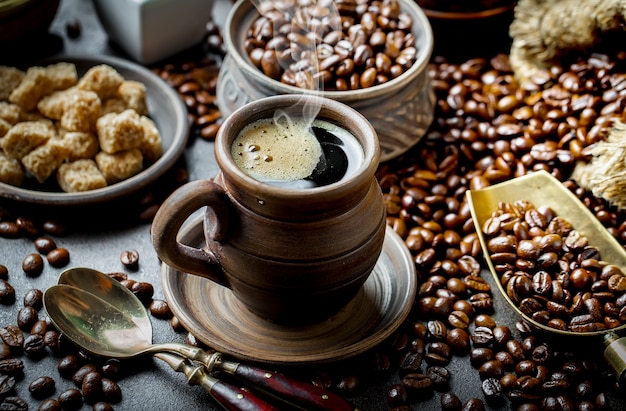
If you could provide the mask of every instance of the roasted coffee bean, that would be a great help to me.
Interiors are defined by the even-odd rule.
[[[19,397],[15,396],[9,396],[4,399],[0,405],[0,409],[8,411],[28,411],[29,407],[27,402],[23,399]]]
[[[170,324],[173,330],[178,333],[186,332],[186,331],[183,325],[180,321],[177,316],[172,316],[170,320]]]
[[[471,345],[471,341],[468,332],[461,328],[454,328],[449,330],[446,337],[446,342],[450,347],[453,353],[459,355],[463,355],[467,354],[469,350]]]
[[[488,378],[494,378],[499,380],[503,376],[504,372],[504,366],[501,361],[495,360],[490,360],[483,363],[479,368],[479,374],[480,378],[484,380]]]
[[[79,410],[83,405],[83,397],[81,392],[76,388],[68,388],[61,392],[58,397],[58,401],[61,405],[64,410]]]
[[[482,391],[488,403],[496,405],[503,404],[504,398],[501,385],[498,379],[494,378],[486,378],[481,385]]]
[[[483,411],[486,409],[482,400],[478,398],[471,398],[464,402],[461,411]]]
[[[98,402],[92,405],[94,406],[92,407],[93,411],[113,411],[114,409],[112,405],[106,402]]]
[[[20,230],[18,226],[15,222],[7,221],[0,221],[0,237],[9,238],[18,238],[20,235]]]
[[[44,267],[44,263],[43,259],[40,254],[33,253],[26,256],[22,263],[22,270],[29,276],[34,277],[40,275],[43,271]]]
[[[56,388],[56,384],[53,378],[46,376],[41,376],[32,381],[27,388],[33,397],[38,399],[42,399],[49,396],[55,392]]]
[[[104,400],[110,403],[119,403],[122,399],[122,394],[120,386],[113,380],[108,378],[104,377],[101,380],[102,389],[102,393]]]
[[[423,394],[432,391],[433,387],[433,382],[431,378],[424,374],[418,373],[409,373],[402,378],[402,384],[410,395],[419,394]]]
[[[4,343],[10,347],[15,348],[21,348],[24,342],[24,335],[18,326],[14,325],[7,325],[7,326],[0,328],[0,337]]]
[[[38,408],[37,411],[61,411],[63,408],[59,400],[53,398],[49,398],[44,400],[40,403]],[[70,410],[73,408],[68,408],[66,409]]]
[[[83,381],[85,376],[90,373],[97,371],[97,367],[93,364],[84,364],[77,369],[71,377],[74,384],[78,387],[82,387]],[[71,367],[68,365],[68,372]]]
[[[83,398],[86,403],[91,404],[95,403],[101,400],[103,395],[103,389],[102,378],[100,374],[96,371],[90,371],[84,375],[81,386],[81,391],[83,395]]]
[[[393,384],[389,386],[388,385],[386,393],[386,397],[388,404],[392,406],[406,404],[408,398],[406,390],[403,384]]]
[[[6,305],[12,305],[15,301],[16,295],[14,287],[7,281],[3,279],[0,279],[0,303]]]
[[[36,357],[44,355],[46,346],[44,341],[44,337],[39,334],[32,334],[25,338],[23,345],[23,349],[25,353],[32,357]]]
[[[122,366],[120,361],[116,359],[108,359],[101,367],[101,373],[103,377],[116,381],[121,377],[122,373]]]
[[[49,330],[46,330],[43,336],[45,345],[50,348],[54,350],[59,350],[61,342],[61,337],[58,331],[57,331],[53,329],[52,330],[48,329]]]
[[[121,263],[127,268],[135,271],[138,267],[139,261],[139,254],[137,250],[126,250],[121,253],[120,258]]]
[[[460,411],[462,407],[462,403],[458,396],[451,392],[446,392],[440,395],[440,399],[441,411]]]
[[[434,365],[427,368],[426,373],[427,377],[432,381],[433,388],[439,391],[444,391],[449,389],[449,383],[451,379],[451,374],[449,370],[442,366]]]
[[[131,291],[135,294],[144,305],[149,305],[151,301],[154,294],[154,290],[153,285],[147,282],[140,281],[134,283],[131,287]]]
[[[5,374],[12,375],[21,373],[24,369],[24,365],[22,360],[15,358],[5,358],[0,360],[0,373]]]
[[[38,311],[34,308],[30,306],[25,306],[20,309],[17,314],[17,324],[19,328],[23,331],[28,332],[32,327],[37,320],[38,322]]]
[[[8,270],[6,266],[1,264],[0,265],[0,279],[4,280],[8,280]]]
[[[14,377],[13,376],[5,375],[0,375],[0,399],[5,398],[9,395],[14,392],[16,381]]]
[[[351,375],[346,375],[340,378],[336,383],[333,388],[335,390],[344,394],[348,395],[352,395],[359,390],[361,384],[360,380],[356,375],[350,374]]]
[[[35,239],[34,241],[34,245],[37,251],[42,254],[46,255],[53,250],[57,248],[56,242],[50,237],[46,236],[42,236]]]
[[[8,358],[10,358],[12,353],[11,352],[11,347],[2,341],[0,341],[0,360]]]
[[[49,252],[46,256],[48,263],[52,266],[58,268],[63,267],[69,264],[70,258],[70,253],[66,248],[60,247]]]
[[[157,299],[153,299],[150,303],[149,307],[149,311],[154,317],[164,319],[168,319],[172,317],[172,313],[169,306],[165,300]]]
[[[400,361],[400,371],[407,373],[417,372],[421,369],[422,361],[422,356],[420,353],[407,351]]]
[[[40,310],[43,306],[43,292],[38,289],[31,289],[26,292],[23,299],[23,303],[25,307],[31,307],[36,310]]]
[[[67,234],[68,230],[66,226],[62,222],[58,221],[50,220],[45,220],[42,225],[43,231],[54,236],[63,236]]]

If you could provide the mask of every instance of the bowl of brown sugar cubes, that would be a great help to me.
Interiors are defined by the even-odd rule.
[[[387,161],[400,155],[416,144],[426,132],[432,122],[435,100],[427,68],[433,49],[433,35],[428,19],[414,0],[289,0],[252,2],[240,0],[230,10],[223,34],[227,53],[220,69],[217,87],[217,103],[223,116],[227,116],[248,102],[272,95],[285,94],[307,94],[320,95],[345,103],[363,114],[377,131],[381,149],[381,161]]]
[[[152,72],[131,62],[113,57],[86,58],[70,56],[27,67],[0,66],[0,196],[8,199],[40,204],[61,205],[99,203],[121,198],[153,182],[170,168],[183,152],[188,136],[188,126],[185,107],[173,89]]]

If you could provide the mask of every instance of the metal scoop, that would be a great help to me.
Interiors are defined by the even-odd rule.
[[[604,227],[584,204],[558,180],[545,171],[538,171],[531,174],[520,177],[479,190],[471,190],[466,192],[475,228],[482,247],[485,259],[501,293],[512,308],[529,323],[538,329],[554,335],[581,338],[602,338],[605,348],[604,357],[615,372],[623,387],[626,382],[626,339],[617,334],[626,328],[626,324],[609,330],[581,332],[559,330],[538,322],[526,315],[509,297],[501,282],[487,251],[486,241],[482,232],[483,224],[498,207],[500,202],[511,203],[520,200],[528,200],[537,207],[547,206],[553,209],[557,214],[570,222],[574,228],[587,237],[589,244],[595,246],[600,252],[602,260],[626,270],[626,251]]]
[[[218,352],[210,354],[199,348],[181,344],[151,344],[152,326],[147,312],[143,304],[131,291],[118,281],[105,274],[93,269],[79,267],[66,270],[59,276],[58,285],[49,288],[44,295],[44,303],[49,316],[56,327],[70,340],[93,354],[118,358],[128,358],[144,354],[171,353],[203,363],[209,373],[213,371],[221,371],[238,378],[252,387],[259,389],[279,399],[308,410],[321,410],[354,411],[354,407],[342,398],[333,393],[310,384],[295,380],[281,374],[234,362],[224,360],[222,354]]]

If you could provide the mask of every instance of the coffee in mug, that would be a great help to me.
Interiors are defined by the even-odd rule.
[[[362,163],[364,155],[362,147],[356,138],[346,130],[326,121],[314,120],[311,124],[303,119],[292,119],[280,115],[278,118],[260,119],[243,128],[233,142],[232,149],[232,157],[237,166],[250,176],[262,182],[287,188],[300,189],[318,187],[337,182],[352,175]]]

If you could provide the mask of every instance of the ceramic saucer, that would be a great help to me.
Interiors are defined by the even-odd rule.
[[[406,318],[413,304],[417,287],[414,263],[403,241],[391,228],[387,227],[382,253],[372,273],[355,298],[332,317],[317,323],[300,326],[281,326],[265,320],[252,313],[235,298],[230,290],[203,278],[176,270],[163,263],[162,268],[162,280],[165,297],[172,311],[189,332],[208,346],[225,354],[244,360],[277,364],[306,364],[330,362],[348,358],[366,351],[380,343],[394,332]],[[180,231],[179,242],[201,248],[204,243],[202,218],[198,217]]]

